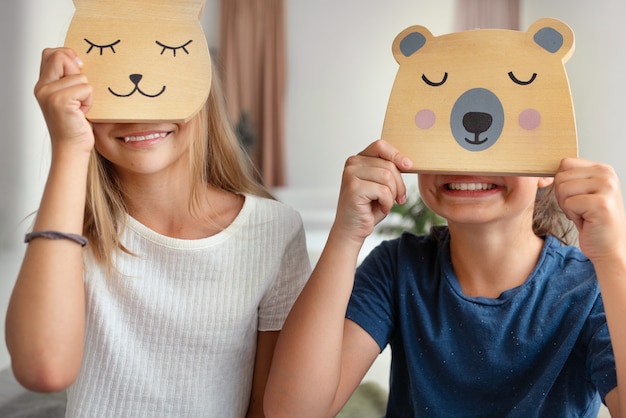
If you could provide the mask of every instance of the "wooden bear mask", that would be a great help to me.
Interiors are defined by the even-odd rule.
[[[554,175],[562,157],[577,157],[577,138],[574,112],[568,80],[564,65],[574,51],[574,33],[565,23],[546,17],[533,23],[528,31],[489,29],[467,31],[434,37],[424,26],[408,27],[395,38],[392,49],[399,68],[390,96],[381,137],[392,144],[415,162],[411,171],[484,174],[534,175]]]

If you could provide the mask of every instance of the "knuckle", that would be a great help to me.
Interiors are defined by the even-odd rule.
[[[49,95],[49,88],[46,84],[37,83],[34,90],[34,94],[38,102],[42,102],[46,100],[46,99]]]
[[[350,166],[355,165],[359,157],[355,155],[352,155],[346,159],[345,165],[344,165],[346,168]]]
[[[62,50],[58,48],[45,48],[43,52],[43,56],[46,61],[51,62],[49,61],[55,62],[60,61],[58,60],[62,59],[63,53],[62,55]]]
[[[388,168],[389,169],[382,170],[381,173],[381,177],[383,181],[385,184],[389,184],[394,182],[395,178],[391,170]]]
[[[56,49],[52,48],[45,48],[42,50],[42,54],[41,54],[43,59],[46,59],[52,55]]]
[[[52,94],[48,96],[48,102],[50,107],[54,108],[58,108],[62,106],[64,104],[65,100],[64,96],[60,94]]]

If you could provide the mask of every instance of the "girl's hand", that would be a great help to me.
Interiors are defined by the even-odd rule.
[[[412,162],[401,154],[393,147],[385,141],[379,140],[370,145],[359,154],[348,159],[344,168],[336,218],[334,228],[338,228],[345,237],[350,237],[361,243],[373,230],[375,225],[383,219],[390,211],[395,201],[402,205],[406,200],[406,188],[400,172],[412,167]]]
[[[569,158],[563,160],[555,177],[555,191],[558,203],[568,218],[573,221],[579,233],[579,244],[582,251],[594,262],[626,257],[626,218],[619,180],[613,168],[607,165],[581,159]]]
[[[59,146],[74,145],[89,153],[94,145],[94,138],[92,128],[85,116],[92,103],[92,88],[87,79],[81,72],[82,63],[73,50],[65,48],[43,50],[40,72],[40,77],[35,87],[35,95],[46,121],[54,149]]]

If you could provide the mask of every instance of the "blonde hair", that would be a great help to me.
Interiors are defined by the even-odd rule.
[[[226,115],[223,95],[219,81],[214,74],[210,93],[204,106],[191,120],[194,139],[189,149],[190,166],[192,183],[189,209],[192,214],[199,216],[200,200],[201,192],[209,186],[237,194],[247,193],[272,198],[271,194],[253,177],[250,160],[242,149]],[[113,256],[119,251],[130,252],[121,244],[120,237],[124,227],[126,208],[123,189],[114,166],[93,149],[89,165],[83,234],[89,239],[91,249],[97,262],[106,267],[107,275],[114,269]]]

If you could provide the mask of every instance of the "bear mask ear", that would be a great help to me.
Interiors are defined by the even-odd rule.
[[[413,55],[425,45],[433,36],[429,30],[422,26],[411,26],[397,35],[393,43],[393,54],[397,62],[400,63],[407,58]]]
[[[574,51],[574,34],[571,28],[566,24],[559,20],[551,18],[544,18],[536,21],[529,28],[528,33],[532,38],[533,42],[548,52],[561,57],[563,64],[570,58]]]

